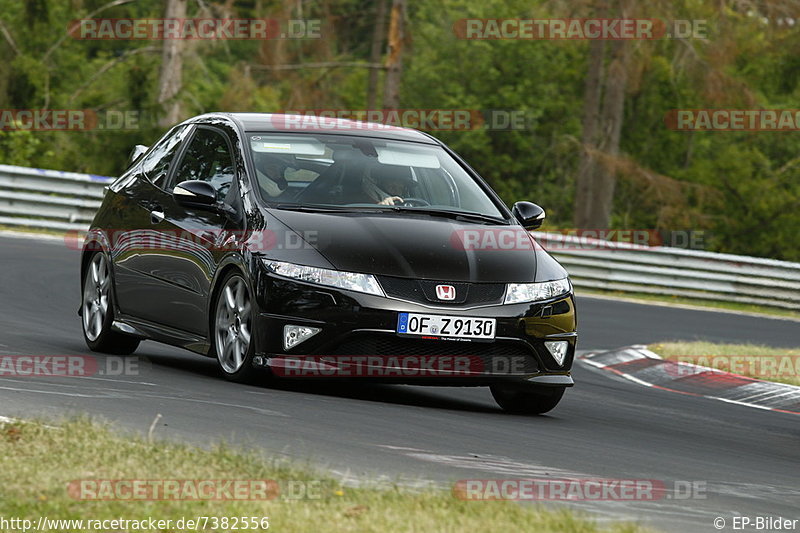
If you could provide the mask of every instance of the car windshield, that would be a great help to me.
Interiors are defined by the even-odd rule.
[[[249,144],[261,197],[269,205],[284,208],[362,209],[400,211],[441,212],[479,215],[501,220],[505,218],[495,203],[476,181],[441,147],[410,142],[349,136],[348,135],[282,134],[254,134],[249,136]]]

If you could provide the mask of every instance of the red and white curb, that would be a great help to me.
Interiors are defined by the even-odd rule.
[[[578,359],[591,366],[614,373],[638,384],[667,391],[719,400],[730,403],[768,410],[794,414],[800,414],[800,387],[779,383],[764,381],[689,363],[669,361],[648,350],[642,344],[609,351],[585,353]]]

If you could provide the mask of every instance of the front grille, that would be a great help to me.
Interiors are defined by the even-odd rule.
[[[367,334],[357,334],[329,350],[324,350],[324,355],[339,356],[384,356],[407,357],[420,356],[443,357],[467,357],[474,361],[479,362],[480,366],[471,367],[494,373],[491,369],[512,369],[515,374],[525,374],[538,372],[539,368],[537,361],[530,350],[522,343],[504,341],[486,342],[467,342],[432,340],[408,338],[389,335]]]
[[[439,305],[454,305],[465,306],[501,304],[505,290],[505,284],[499,283],[470,283],[441,281],[419,280],[386,276],[378,276],[379,282],[388,296],[419,303],[435,303]],[[451,285],[455,288],[456,296],[454,300],[446,301],[438,299],[436,295],[436,286],[442,284]]]

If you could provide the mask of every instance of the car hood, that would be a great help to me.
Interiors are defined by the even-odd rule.
[[[380,215],[366,214],[316,213],[274,209],[271,214],[300,235],[334,267],[339,270],[409,278],[469,282],[529,282],[535,279],[537,264],[537,254],[533,245],[524,245],[528,235],[521,226],[473,224],[436,217],[406,213]]]

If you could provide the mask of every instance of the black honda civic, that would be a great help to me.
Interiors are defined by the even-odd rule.
[[[229,380],[312,378],[378,381],[421,385],[488,386],[501,408],[515,413],[543,413],[554,408],[573,381],[570,374],[577,340],[575,302],[567,273],[529,234],[544,221],[544,210],[531,202],[517,202],[510,211],[484,180],[461,158],[434,137],[416,130],[354,121],[271,114],[215,113],[192,118],[172,128],[151,147],[136,146],[128,170],[109,187],[85,240],[81,257],[81,314],[85,341],[93,351],[130,355],[144,338],[179,346],[216,359],[222,375]]]

